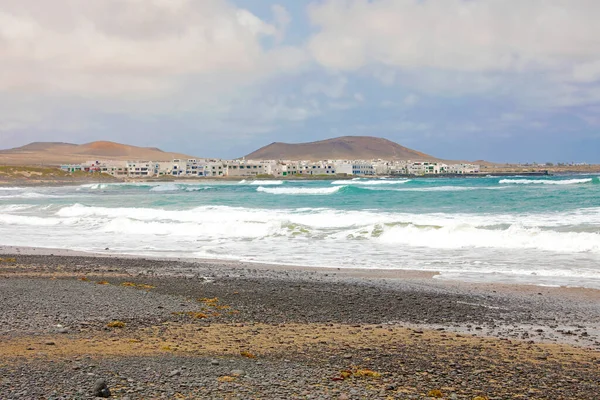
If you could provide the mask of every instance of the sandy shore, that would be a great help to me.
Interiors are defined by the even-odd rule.
[[[600,388],[600,292],[594,290],[463,283],[431,279],[434,273],[316,269],[217,261],[153,260],[131,257],[95,256],[50,250],[1,248],[0,257],[0,394],[9,399],[92,398],[95,382],[105,380],[114,398],[144,399],[151,398],[379,399],[417,399],[435,397],[450,399],[514,399],[592,399]]]

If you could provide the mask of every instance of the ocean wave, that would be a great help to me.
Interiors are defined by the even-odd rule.
[[[0,199],[33,199],[54,198],[60,198],[65,196],[54,195],[35,192],[26,192],[24,193],[20,193],[12,195],[0,195]]]
[[[316,241],[327,240],[342,241],[367,240],[381,244],[446,249],[459,249],[463,248],[536,249],[552,252],[587,252],[600,253],[600,221],[596,218],[596,227],[586,231],[578,231],[576,222],[583,223],[597,213],[598,209],[590,209],[570,214],[517,216],[512,215],[422,214],[374,212],[364,211],[343,211],[327,209],[279,210],[252,209],[220,206],[208,206],[185,210],[162,210],[142,208],[110,208],[75,205],[59,209],[53,218],[70,218],[75,221],[100,226],[102,231],[114,233],[149,234],[216,240],[227,240],[231,237],[251,239],[263,238],[303,238]],[[576,227],[567,231],[559,229],[566,220]]]
[[[214,186],[197,186],[189,184],[161,184],[150,188],[149,192],[166,192],[164,193],[173,192],[177,192],[181,191],[186,192],[195,192],[199,191],[212,190],[217,188]]]
[[[266,186],[275,186],[284,184],[284,181],[280,180],[243,180],[237,183],[241,185]]]
[[[94,184],[84,184],[79,186],[79,188],[83,189],[94,190],[101,190],[105,189],[109,187],[109,184],[104,184],[96,183]]]
[[[410,180],[390,180],[386,179],[366,180],[360,180],[355,178],[351,180],[340,180],[331,182],[332,185],[363,185],[367,186],[384,185],[396,185],[405,184],[412,181]]]
[[[202,186],[204,187],[185,187],[183,190],[187,192],[194,192],[198,191],[213,190],[217,188],[213,186],[212,187],[206,186]]]
[[[179,186],[175,184],[163,184],[165,185],[160,185],[152,187],[149,192],[175,192],[180,190]]]
[[[587,252],[600,253],[600,233],[577,232],[560,232],[535,228],[526,228],[514,223],[505,229],[488,229],[467,225],[435,227],[394,226],[384,230],[378,239],[382,243],[398,245],[407,245],[413,247],[420,247],[444,249],[481,248],[512,249],[534,249],[549,252],[557,252],[576,253]]]
[[[249,183],[250,185],[259,186],[273,186],[280,185],[284,184],[284,182],[280,180],[254,180]]]
[[[297,224],[325,228],[336,228],[391,223],[404,223],[422,226],[451,226],[464,224],[476,227],[486,227],[509,226],[517,222],[525,227],[554,229],[569,226],[577,227],[585,225],[597,227],[600,232],[600,207],[583,208],[567,212],[554,213],[490,214],[419,213],[388,212],[375,210],[367,211],[338,210],[326,208],[302,208],[290,210],[282,209],[267,209],[223,206],[203,206],[180,210],[149,208],[121,207],[117,208],[86,206],[79,203],[61,208],[55,212],[55,216],[67,218],[82,218],[89,217],[112,218],[125,217],[144,221],[191,222],[216,222],[233,223],[241,221],[269,221],[273,219],[291,222]],[[295,189],[299,188],[266,188],[270,190]],[[332,190],[338,188],[326,188]]]
[[[286,188],[266,188],[262,186],[257,187],[257,192],[270,193],[268,194],[291,195],[330,195],[338,192],[345,186],[341,186],[322,188],[308,188],[304,187]]]
[[[4,214],[0,214],[0,225],[26,226],[39,227],[44,227],[55,226],[68,221],[60,218],[46,217],[28,216],[22,215]]]
[[[437,186],[433,187],[429,187],[407,188],[367,188],[365,189],[376,191],[386,191],[409,192],[459,192],[463,191],[484,190],[503,190],[508,188],[506,187],[483,187],[485,186],[477,187],[455,186]]]
[[[16,212],[32,208],[35,206],[33,205],[28,205],[14,204],[10,204],[8,205],[0,205],[0,212],[8,212],[6,213]]]
[[[583,179],[579,179],[557,180],[546,180],[538,179],[534,180],[530,179],[503,179],[499,181],[499,184],[516,184],[527,185],[532,184],[555,185],[570,185],[579,184],[592,183],[594,178],[585,178]]]

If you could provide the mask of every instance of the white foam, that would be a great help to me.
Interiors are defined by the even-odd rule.
[[[25,193],[21,193],[10,195],[0,195],[0,199],[32,199],[53,198],[58,198],[63,196],[61,196],[53,195],[34,192],[23,192]]]
[[[395,185],[406,184],[412,180],[390,180],[386,179],[368,180],[360,180],[356,178],[351,180],[340,180],[331,182],[332,185],[363,185],[367,186],[386,185]]]
[[[596,209],[582,210],[568,214],[558,213],[550,217],[546,215],[533,215],[518,217],[511,215],[423,214],[370,212],[366,211],[340,211],[328,209],[278,210],[265,210],[217,206],[200,207],[188,210],[162,210],[142,208],[111,208],[74,205],[56,211],[55,217],[82,219],[107,222],[102,226],[114,233],[141,233],[226,239],[230,237],[263,238],[275,236],[280,237],[293,237],[301,234],[306,237],[345,241],[350,238],[368,240],[383,244],[444,249],[481,248],[514,249],[537,249],[550,252],[580,253],[585,252],[600,253],[600,222]],[[592,215],[596,216],[596,228],[591,228],[587,231],[566,231],[554,229],[578,221],[589,221]],[[269,188],[275,191],[304,189],[308,188]],[[542,224],[550,225],[541,229]]]
[[[581,184],[590,183],[594,180],[591,178],[586,178],[582,179],[576,179],[558,180],[538,179],[534,180],[528,179],[503,179],[499,181],[499,184],[516,184],[527,185],[532,184],[555,185],[566,185]]]
[[[464,224],[460,225],[437,227],[395,226],[384,230],[379,239],[382,243],[391,244],[402,244],[414,247],[422,247],[444,249],[479,248],[518,249],[536,249],[551,252],[563,252],[572,253],[589,252],[600,253],[600,233],[583,233],[546,231],[535,228],[524,228],[516,224],[512,225],[507,229],[484,229]]]
[[[248,261],[281,263],[299,265],[369,268],[408,268],[462,273],[499,274],[510,276],[546,277],[544,283],[571,282],[579,277],[583,280],[600,279],[600,206],[559,212],[514,213],[496,214],[480,211],[476,214],[439,212],[423,213],[406,207],[404,211],[366,210],[341,210],[325,208],[321,204],[334,203],[323,199],[314,201],[302,201],[303,208],[291,209],[281,208],[269,209],[221,206],[184,207],[192,202],[182,202],[159,209],[148,206],[129,207],[87,206],[76,204],[63,206],[44,201],[38,205],[0,204],[0,245],[31,245],[92,251],[109,247],[116,253],[147,255],[199,256],[214,258],[233,258]],[[343,186],[288,185],[283,187],[256,187],[257,191],[275,194],[305,194],[328,195],[342,190]],[[204,186],[177,184],[179,190],[205,190]],[[98,204],[114,204],[112,197],[105,203],[95,197],[86,200]],[[153,204],[148,199],[140,191],[139,204]],[[388,188],[373,186],[368,190],[382,190]],[[408,188],[390,186],[391,190],[403,190]],[[308,207],[319,202],[322,208]],[[63,193],[52,188],[51,194]],[[266,198],[255,194],[253,198]]]
[[[404,188],[368,188],[366,189],[373,190],[398,191],[399,192],[459,192],[463,191],[484,190],[503,190],[509,187],[483,187],[485,186],[478,187],[456,186],[435,186],[433,187]]]
[[[259,185],[266,186],[264,185],[271,186],[275,186],[284,184],[284,182],[280,180],[255,180],[249,183],[250,185],[259,186]]]
[[[0,212],[8,213],[21,211],[24,210],[29,209],[35,207],[32,205],[31,205],[9,204],[11,205],[1,205],[0,208]]]
[[[262,186],[257,187],[257,192],[262,192],[271,194],[292,195],[328,195],[336,193],[344,186],[329,187],[327,188],[307,188],[303,187],[287,188],[266,188]]]
[[[29,216],[6,214],[0,214],[0,225],[27,226],[38,227],[42,227],[55,226],[60,224],[64,221],[59,218],[51,218],[43,217]]]
[[[109,187],[109,184],[103,184],[98,183],[94,184],[84,184],[80,186],[80,188],[92,190],[101,190],[105,189]]]
[[[163,184],[156,186],[152,187],[149,192],[175,192],[180,190],[179,186],[175,184],[170,183],[168,184]]]

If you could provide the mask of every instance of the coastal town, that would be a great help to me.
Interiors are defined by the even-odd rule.
[[[233,160],[203,159],[175,159],[168,161],[137,161],[97,160],[89,161],[79,164],[67,164],[61,165],[61,169],[66,172],[76,172],[103,173],[119,178],[189,177],[274,177],[278,178],[300,176],[372,176],[409,175],[414,176],[437,175],[460,175],[477,174],[481,171],[479,165],[466,163],[450,164],[434,161],[340,160],[306,161],[274,160],[247,160],[243,159]]]

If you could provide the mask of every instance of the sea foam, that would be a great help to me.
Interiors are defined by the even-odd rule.
[[[262,186],[257,187],[257,192],[262,192],[271,194],[290,195],[328,195],[336,193],[344,186],[329,187],[327,188],[307,188],[303,187],[287,188],[266,188]]]
[[[353,179],[351,180],[340,180],[331,182],[332,185],[363,185],[367,186],[386,185],[395,185],[406,184],[412,180],[389,180],[385,179],[367,180],[363,180]]]
[[[284,182],[280,180],[256,180],[252,181],[248,184],[255,186],[275,186],[284,184]]]
[[[546,180],[538,179],[534,180],[528,179],[503,179],[498,182],[501,184],[516,184],[527,185],[532,184],[555,185],[569,185],[590,183],[593,182],[593,178],[585,178],[581,179],[577,179],[557,180]]]

